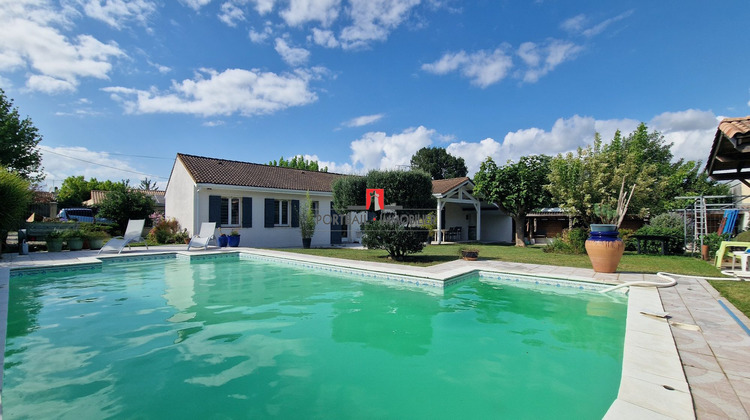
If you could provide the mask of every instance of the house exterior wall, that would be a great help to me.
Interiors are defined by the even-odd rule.
[[[302,192],[291,192],[282,190],[272,191],[259,191],[246,187],[201,186],[198,196],[199,206],[198,216],[199,220],[198,224],[209,221],[209,196],[216,196],[240,199],[240,213],[244,214],[247,210],[242,203],[244,197],[252,197],[252,227],[242,227],[238,225],[227,225],[217,228],[217,236],[222,233],[229,235],[234,229],[240,233],[240,246],[247,247],[267,247],[271,248],[302,247],[301,228],[288,226],[265,227],[265,199],[284,200],[299,200],[301,206],[306,201],[306,194]],[[311,244],[314,247],[326,246],[330,245],[330,217],[324,217],[329,214],[332,193],[318,193],[310,192],[311,201],[319,201],[320,220],[316,221],[316,227]]]
[[[509,216],[498,210],[494,210],[490,211],[482,211],[481,216],[481,242],[513,242],[514,235],[512,218]]]
[[[199,229],[200,223],[196,224],[194,220],[195,198],[195,183],[180,160],[176,159],[165,194],[165,216],[177,219],[180,224],[181,228],[185,228],[192,237]]]

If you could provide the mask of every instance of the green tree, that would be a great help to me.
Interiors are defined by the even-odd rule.
[[[30,182],[22,177],[21,175],[10,171],[0,166],[0,204],[0,237],[2,246],[4,247],[7,239],[8,232],[21,226],[26,216],[27,211],[32,198],[32,193],[30,189]]]
[[[148,178],[143,178],[145,179],[141,180],[138,188],[142,190],[150,191],[155,190],[157,189],[157,185],[156,181],[153,181]]]
[[[475,185],[474,193],[483,197],[486,201],[496,203],[501,209],[512,217],[515,224],[515,238],[516,246],[525,246],[524,237],[527,213],[536,208],[545,206],[550,203],[550,196],[545,186],[548,182],[548,177],[550,170],[550,157],[545,155],[522,156],[516,164],[511,161],[499,168],[489,156],[480,166],[480,169],[474,177]]]
[[[64,180],[58,192],[57,198],[60,208],[73,207],[78,207],[82,205],[82,202],[91,199],[91,190],[99,190],[110,191],[121,185],[125,185],[125,182],[99,181],[94,177],[87,181],[83,176],[70,176]]]
[[[439,147],[424,147],[416,152],[411,158],[411,165],[412,169],[418,169],[427,172],[433,180],[456,178],[466,176],[468,171],[463,158],[450,155],[445,148]]]
[[[349,206],[364,206],[366,202],[365,194],[367,186],[367,178],[363,176],[356,176],[352,175],[336,179],[332,184],[333,198],[333,206],[336,212],[340,214],[345,214]]]
[[[274,160],[269,162],[268,165],[275,166],[297,169],[324,172],[328,172],[328,166],[321,168],[319,165],[318,161],[310,160],[305,160],[302,155],[297,155],[286,161],[282,155],[278,161]]]
[[[657,132],[648,133],[646,125],[642,123],[636,130],[624,139],[618,130],[609,144],[603,144],[599,133],[595,135],[594,143],[584,148],[579,148],[576,154],[557,155],[551,162],[548,189],[557,204],[575,213],[585,226],[602,221],[602,217],[596,213],[598,209],[616,209],[621,188],[628,192],[635,185],[629,207],[630,213],[637,213],[643,215],[658,204],[663,197],[666,181],[665,174],[670,172],[671,144],[665,143],[663,136]]]
[[[28,180],[38,182],[44,179],[41,164],[42,157],[38,144],[43,139],[29,117],[21,120],[17,108],[13,108],[13,101],[7,98],[4,91],[0,88],[0,165]]]
[[[150,196],[139,190],[131,189],[127,182],[117,184],[106,196],[101,203],[97,216],[106,218],[116,222],[122,232],[126,227],[129,219],[145,219],[154,212],[154,201]]]
[[[403,212],[421,212],[435,208],[436,203],[432,193],[432,183],[428,174],[421,171],[382,171],[372,170],[365,176],[350,176],[337,179],[332,185],[334,202],[334,208],[338,213],[343,213],[351,206],[364,206],[366,202],[366,188],[376,188],[384,190],[384,200],[386,205],[394,204],[403,207]]]

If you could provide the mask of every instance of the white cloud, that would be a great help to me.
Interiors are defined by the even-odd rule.
[[[71,176],[78,176],[83,175],[85,179],[95,178],[100,181],[108,180],[117,181],[124,179],[139,180],[147,176],[153,179],[157,179],[164,184],[166,174],[150,175],[138,170],[126,161],[112,156],[107,152],[92,151],[82,147],[52,147],[41,145],[42,165],[47,176],[44,182],[50,187],[55,186],[60,187],[63,180]]]
[[[429,146],[432,142],[431,138],[435,134],[434,130],[428,129],[423,126],[415,128],[410,128],[399,134],[395,134],[390,136],[383,132],[368,132],[359,139],[352,142],[351,147],[352,152],[351,157],[352,166],[365,171],[373,169],[397,169],[410,164],[411,155],[423,147]]]
[[[250,40],[254,43],[260,43],[264,42],[272,35],[273,31],[272,31],[270,22],[267,22],[265,26],[262,31],[256,31],[253,27],[249,32],[249,36]]]
[[[170,67],[149,61],[148,60],[148,64],[155,68],[160,72],[158,73],[165,74],[171,72],[172,70]]]
[[[488,51],[482,50],[469,54],[464,51],[460,51],[456,53],[446,53],[438,61],[431,63],[423,64],[421,68],[425,71],[442,75],[455,71],[459,71],[462,75],[470,79],[471,83],[480,87],[485,88],[505,78],[513,65],[512,58],[505,53],[505,45],[492,51]]]
[[[188,6],[196,11],[197,11],[204,6],[210,3],[212,1],[210,0],[179,0]]]
[[[309,82],[317,75],[304,71],[281,75],[270,72],[262,72],[258,70],[228,69],[220,73],[212,69],[201,69],[194,79],[187,79],[180,82],[173,81],[170,91],[161,93],[155,89],[148,91],[119,87],[110,87],[102,90],[111,93],[112,99],[122,102],[127,113],[179,113],[206,116],[240,114],[246,116],[272,113],[289,107],[305,105],[317,101],[317,95],[309,89]]]
[[[611,18],[605,20],[592,26],[588,27],[587,26],[591,19],[583,14],[575,16],[564,21],[560,26],[563,29],[574,34],[579,34],[589,38],[600,34],[606,30],[612,24],[627,18],[631,16],[634,12],[633,9]]]
[[[142,0],[103,0],[81,0],[80,2],[86,15],[92,18],[102,21],[115,28],[120,29],[129,22],[134,21],[146,26],[149,16],[156,11],[156,4],[150,1]]]
[[[492,157],[497,164],[502,164],[500,152],[501,148],[501,144],[491,138],[487,138],[478,142],[467,142],[463,141],[452,143],[446,148],[447,152],[454,156],[463,158],[467,166],[469,177],[478,171],[481,163],[488,157]]]
[[[308,22],[319,21],[325,28],[334,22],[337,18],[339,12],[340,0],[290,0],[288,9],[284,10],[280,14],[287,24],[291,26],[299,26]]]
[[[713,140],[721,117],[716,116],[713,112],[693,109],[689,109],[684,111],[663,113],[656,116],[649,122],[649,128],[661,132],[668,143],[673,143],[672,150],[674,157],[705,162],[708,157]]]
[[[260,15],[264,15],[271,12],[273,9],[275,2],[275,0],[255,0],[256,6],[256,10]]]
[[[324,161],[320,159],[317,155],[308,155],[306,154],[302,156],[306,160],[313,161],[317,161],[320,169],[327,167],[329,173],[354,174],[362,173],[357,171],[351,164],[347,163],[340,164],[335,162],[329,161]]]
[[[308,61],[310,54],[309,50],[289,46],[285,40],[281,38],[276,38],[275,43],[275,49],[286,63],[292,66],[298,66],[304,64]]]
[[[324,30],[317,28],[312,28],[312,41],[316,44],[328,48],[336,48],[341,44],[337,41],[333,32],[329,30]]]
[[[112,60],[126,55],[115,42],[104,43],[90,35],[82,34],[71,40],[60,32],[56,25],[63,26],[69,25],[66,16],[67,11],[55,8],[46,2],[16,2],[0,4],[0,25],[3,29],[3,34],[0,38],[0,71],[11,71],[23,69],[27,74],[27,87],[32,90],[53,93],[76,90],[80,79],[90,77],[101,79],[107,79],[112,68]]]
[[[572,59],[583,49],[582,47],[570,42],[552,39],[541,45],[531,42],[526,42],[521,44],[517,52],[527,67],[523,73],[523,82],[533,83],[537,82],[540,78],[556,68],[559,64]]]
[[[357,117],[347,121],[342,124],[347,127],[359,127],[371,124],[380,120],[384,117],[384,114],[374,114],[372,115],[368,115]]]
[[[564,21],[560,26],[563,29],[569,32],[578,33],[582,31],[588,20],[588,18],[584,14],[580,14]]]
[[[353,23],[343,29],[339,38],[343,49],[354,49],[366,47],[371,42],[385,40],[392,30],[399,26],[407,17],[412,9],[419,4],[421,0],[350,0],[348,9],[349,15]]]
[[[220,12],[218,16],[220,20],[226,24],[231,27],[236,27],[237,23],[245,20],[244,11],[239,7],[235,4],[230,1],[222,4],[220,10]]]

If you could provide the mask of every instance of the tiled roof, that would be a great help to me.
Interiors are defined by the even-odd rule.
[[[750,116],[739,118],[726,118],[719,123],[705,169],[709,176],[716,180],[750,179]]]
[[[198,184],[212,184],[307,191],[332,192],[332,182],[345,175],[331,173],[288,168],[259,164],[228,160],[182,154],[178,153],[177,158],[182,162],[193,179]]]
[[[94,206],[100,204],[106,196],[109,191],[101,190],[92,190],[90,199],[82,203],[88,206]],[[136,190],[151,196],[157,204],[164,204],[165,200],[165,191],[161,190]]]
[[[462,184],[468,181],[471,182],[470,178],[466,177],[461,177],[457,178],[454,178],[438,180],[432,180],[432,190],[433,194],[439,194],[443,195],[447,193]]]
[[[740,118],[727,118],[723,119],[719,125],[718,129],[722,131],[728,138],[733,138],[737,134],[745,134],[750,133],[750,116],[746,117]]]

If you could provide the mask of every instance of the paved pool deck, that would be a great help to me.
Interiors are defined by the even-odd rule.
[[[664,288],[644,287],[630,287],[622,378],[618,397],[604,418],[613,419],[712,419],[717,418],[750,419],[750,334],[746,330],[750,325],[750,320],[722,297],[703,279],[677,276],[677,286]],[[261,250],[248,248],[218,249],[209,248],[208,253],[238,251],[259,255],[291,259],[303,262],[330,264],[353,268],[388,272],[395,274],[443,279],[475,270],[493,271],[524,275],[531,275],[606,284],[618,284],[635,281],[666,282],[654,275],[631,273],[601,274],[588,269],[482,260],[473,262],[457,260],[428,267],[420,267],[319,257],[274,250]],[[28,255],[4,254],[0,262],[0,293],[0,319],[0,345],[4,346],[7,312],[7,292],[10,270],[38,267],[96,262],[96,251],[64,251],[59,253],[36,252]],[[121,256],[163,253],[185,252],[185,246],[162,246],[158,247],[125,249]],[[658,317],[663,310],[670,314],[667,318]],[[205,252],[201,250],[189,254],[199,254]]]

